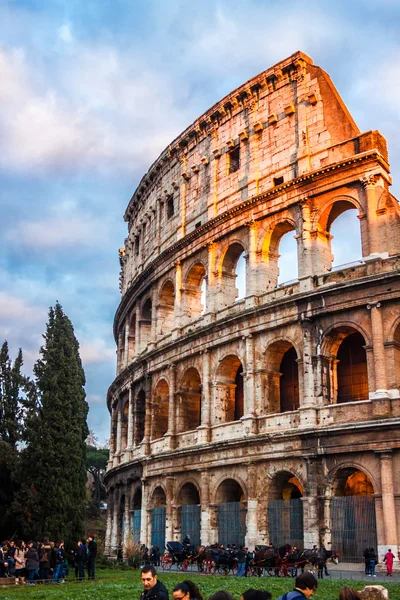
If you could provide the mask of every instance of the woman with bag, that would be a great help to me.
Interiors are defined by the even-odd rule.
[[[15,578],[16,584],[25,585],[25,569],[26,565],[25,550],[26,548],[24,540],[18,540],[16,543],[16,548],[14,556],[15,562]]]

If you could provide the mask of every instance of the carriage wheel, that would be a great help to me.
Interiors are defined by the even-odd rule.
[[[216,568],[216,563],[213,559],[209,558],[203,561],[202,566],[202,572],[207,575],[211,575],[215,574]]]
[[[165,571],[166,570],[170,570],[172,566],[172,558],[170,554],[168,553],[164,553],[161,558],[161,561],[160,561],[162,569]]]
[[[279,569],[278,574],[279,577],[283,578],[287,576],[288,574],[288,570],[286,566],[282,565]]]

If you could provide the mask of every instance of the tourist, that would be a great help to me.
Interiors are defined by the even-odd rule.
[[[207,599],[210,600],[234,600],[233,596],[227,591],[225,590],[221,590],[216,592]]]
[[[78,544],[76,556],[76,560],[78,567],[79,582],[85,580],[85,564],[87,556],[87,552],[86,543],[83,538]],[[76,567],[75,569],[75,575],[76,573]]]
[[[270,592],[263,590],[249,589],[243,593],[241,597],[241,600],[271,600],[272,597]]]
[[[62,579],[63,573],[64,551],[64,545],[62,541],[57,541],[54,547],[53,552],[55,560],[55,564],[52,578],[56,583],[60,583]]]
[[[15,572],[16,584],[21,584],[21,585],[25,584],[25,574],[26,564],[25,551],[26,549],[25,542],[21,540],[16,542],[16,548],[14,556],[15,560]]]
[[[203,597],[197,585],[193,582],[189,580],[186,580],[177,584],[174,588],[173,592],[173,596],[174,600],[203,600]]]
[[[28,544],[28,548],[25,555],[26,561],[26,567],[28,574],[28,584],[32,586],[35,585],[34,580],[39,571],[39,555],[37,549],[37,545],[32,540]]]
[[[141,571],[141,579],[144,590],[140,596],[140,600],[168,600],[168,592],[166,588],[162,582],[157,579],[157,572],[154,566],[150,565],[142,568]]]
[[[357,591],[351,588],[346,586],[340,592],[339,596],[339,600],[361,600],[361,597]]]
[[[390,548],[386,554],[385,553],[384,562],[386,563],[387,571],[387,576],[392,576],[393,570],[393,562],[395,557]]]
[[[304,572],[296,578],[295,583],[295,589],[281,596],[278,600],[303,600],[312,596],[317,588],[318,584],[317,580],[312,573],[308,572]]]
[[[95,578],[95,563],[97,555],[97,543],[93,536],[89,534],[87,541],[87,545],[88,557],[87,561],[88,579],[93,581]]]
[[[49,577],[50,569],[51,547],[48,538],[44,539],[39,552],[39,580],[47,581]]]
[[[374,549],[372,548],[371,547],[369,551],[370,561],[370,571],[369,576],[376,577],[375,572],[375,566],[377,562],[377,556]]]
[[[363,555],[363,556],[365,563],[365,575],[370,575],[370,548],[365,548]]]
[[[237,553],[237,558],[238,562],[237,571],[236,575],[239,577],[244,577],[245,573],[246,562],[247,554],[245,550],[243,545],[240,545],[239,549]]]

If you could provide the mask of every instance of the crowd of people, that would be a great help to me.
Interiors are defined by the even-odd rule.
[[[97,543],[92,535],[86,539],[78,540],[75,547],[70,554],[66,554],[64,540],[54,541],[47,539],[40,541],[30,541],[26,543],[22,540],[15,541],[8,540],[0,544],[0,577],[15,577],[15,583],[20,585],[53,582],[57,584],[64,582],[72,565],[74,569],[76,579],[81,581],[85,579],[87,570],[87,578],[93,580],[95,576],[95,564],[97,553]]]

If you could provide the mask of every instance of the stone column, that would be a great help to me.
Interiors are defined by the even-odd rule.
[[[140,328],[140,311],[139,306],[136,306],[135,311],[136,311],[135,320],[135,357],[137,357],[141,352]]]
[[[127,321],[125,325],[125,330],[124,349],[125,347],[124,354],[124,363],[123,367],[125,368],[128,364],[129,358],[129,321]]]
[[[245,544],[250,548],[254,548],[257,543],[259,543],[258,533],[257,512],[258,504],[257,481],[257,468],[254,463],[250,463],[247,468],[248,497],[246,521],[246,533]]]
[[[122,420],[121,407],[119,401],[118,402],[116,408],[117,414],[117,418],[116,447],[116,451],[114,457],[114,463],[113,461],[114,466],[117,466],[120,462],[121,453],[122,431]]]
[[[332,526],[331,519],[331,500],[332,500],[330,495],[327,495],[321,498],[321,502],[323,503],[323,522],[324,520],[322,531],[322,542],[324,546],[328,549],[328,545],[331,544],[332,539],[332,535],[331,533],[332,529],[331,524]]]
[[[156,203],[156,245],[157,255],[161,254],[160,253],[161,237],[161,207],[162,203],[161,202],[161,198],[157,198]]]
[[[210,387],[211,383],[210,378],[210,362],[211,358],[209,350],[202,351],[203,368],[202,377],[202,386],[201,409],[201,424],[198,430],[198,443],[205,443],[210,441],[211,409],[211,402]]]
[[[308,495],[302,497],[303,505],[304,548],[311,548],[315,545],[320,546],[319,523],[319,516],[318,487],[318,478],[319,462],[312,460],[307,460],[307,488],[304,492]]]
[[[373,352],[374,368],[375,390],[368,395],[373,401],[373,413],[375,417],[391,417],[391,402],[387,390],[386,367],[384,340],[381,306],[381,303],[377,301],[367,305],[367,309],[369,309],[371,314],[371,324]]]
[[[149,487],[146,479],[142,479],[142,494],[141,517],[141,522],[140,543],[145,545],[150,549],[151,531],[151,512],[149,506]]]
[[[244,401],[244,416],[242,417],[243,429],[245,435],[248,435],[256,433],[257,424],[255,412],[255,392],[254,369],[254,340],[253,335],[249,334],[244,337],[246,348],[245,382],[244,383],[245,396]]]
[[[380,256],[379,251],[379,234],[377,210],[376,187],[376,179],[375,175],[368,175],[361,179],[361,181],[365,191],[366,210],[368,225],[368,242],[369,257],[374,258]]]
[[[172,336],[175,340],[180,334],[181,323],[182,309],[182,270],[181,261],[177,260],[175,267],[175,292],[174,315],[174,326],[172,332]]]
[[[308,198],[304,198],[299,203],[300,207],[299,232],[296,236],[298,252],[298,276],[300,284],[300,292],[304,292],[313,289],[312,277],[314,273],[313,266],[313,246],[311,234],[311,202]]]
[[[133,421],[134,415],[134,406],[133,408],[134,398],[132,388],[131,384],[129,387],[129,392],[128,415],[128,423],[127,440],[127,444],[126,451],[128,460],[130,453],[133,447],[133,437],[134,429],[133,425],[134,425]]]
[[[257,271],[257,223],[252,219],[246,223],[248,231],[248,242],[249,240],[247,258],[246,281],[246,309],[256,305],[256,299],[255,297],[259,295]]]
[[[314,377],[312,359],[313,352],[312,335],[312,325],[307,318],[304,318],[302,322],[303,344],[303,360],[298,362],[299,368],[302,367],[302,388],[303,393],[300,399],[300,421],[302,427],[314,427],[317,422],[317,414],[314,393]]]
[[[174,492],[174,488],[175,478],[171,476],[166,478],[166,532],[165,530],[166,541],[173,540],[173,514]]]
[[[128,489],[126,489],[125,494],[124,517],[125,526],[124,531],[124,540],[123,538],[124,545],[123,552],[123,556],[127,561],[127,548],[128,544],[132,541],[132,533],[130,519],[130,505],[129,498]]]
[[[380,462],[381,482],[383,517],[385,537],[385,546],[379,546],[379,556],[381,559],[390,547],[392,551],[397,557],[398,541],[395,500],[394,496],[393,475],[393,456],[391,451],[387,452],[383,452],[379,454]]]
[[[115,446],[114,425],[115,413],[114,408],[112,405],[112,399],[111,401],[111,405],[110,426],[110,448],[109,459],[107,463],[107,467],[108,469],[112,468],[115,450]]]
[[[106,529],[105,544],[105,554],[111,555],[111,545],[112,531],[113,521],[111,495],[110,490],[107,495],[108,502],[107,507]]]
[[[217,282],[217,275],[215,271],[215,259],[217,246],[214,242],[210,242],[207,247],[208,251],[207,279],[206,300],[206,312],[205,317],[207,317],[208,321],[212,321],[215,317],[216,304]]]
[[[210,527],[209,500],[210,502],[209,481],[209,474],[207,470],[202,470],[201,475],[201,532],[200,536],[202,545],[208,546],[212,543]]]
[[[152,291],[151,298],[152,302],[151,325],[150,337],[149,344],[149,349],[153,349],[155,347],[157,340],[157,306],[158,302],[157,293],[157,289],[155,286]]]
[[[111,542],[111,553],[114,554],[116,553],[116,549],[118,545],[118,533],[119,525],[118,520],[119,499],[118,495],[115,490],[114,494],[113,513],[112,529]]]
[[[169,445],[170,449],[174,449],[176,446],[176,364],[170,364],[169,369],[170,378],[169,395],[168,420],[168,431],[165,437],[169,439]]]
[[[146,393],[145,408],[145,419],[144,436],[143,440],[144,448],[144,454],[149,456],[150,452],[151,428],[152,424],[151,420],[152,414],[152,404],[151,399]]]

